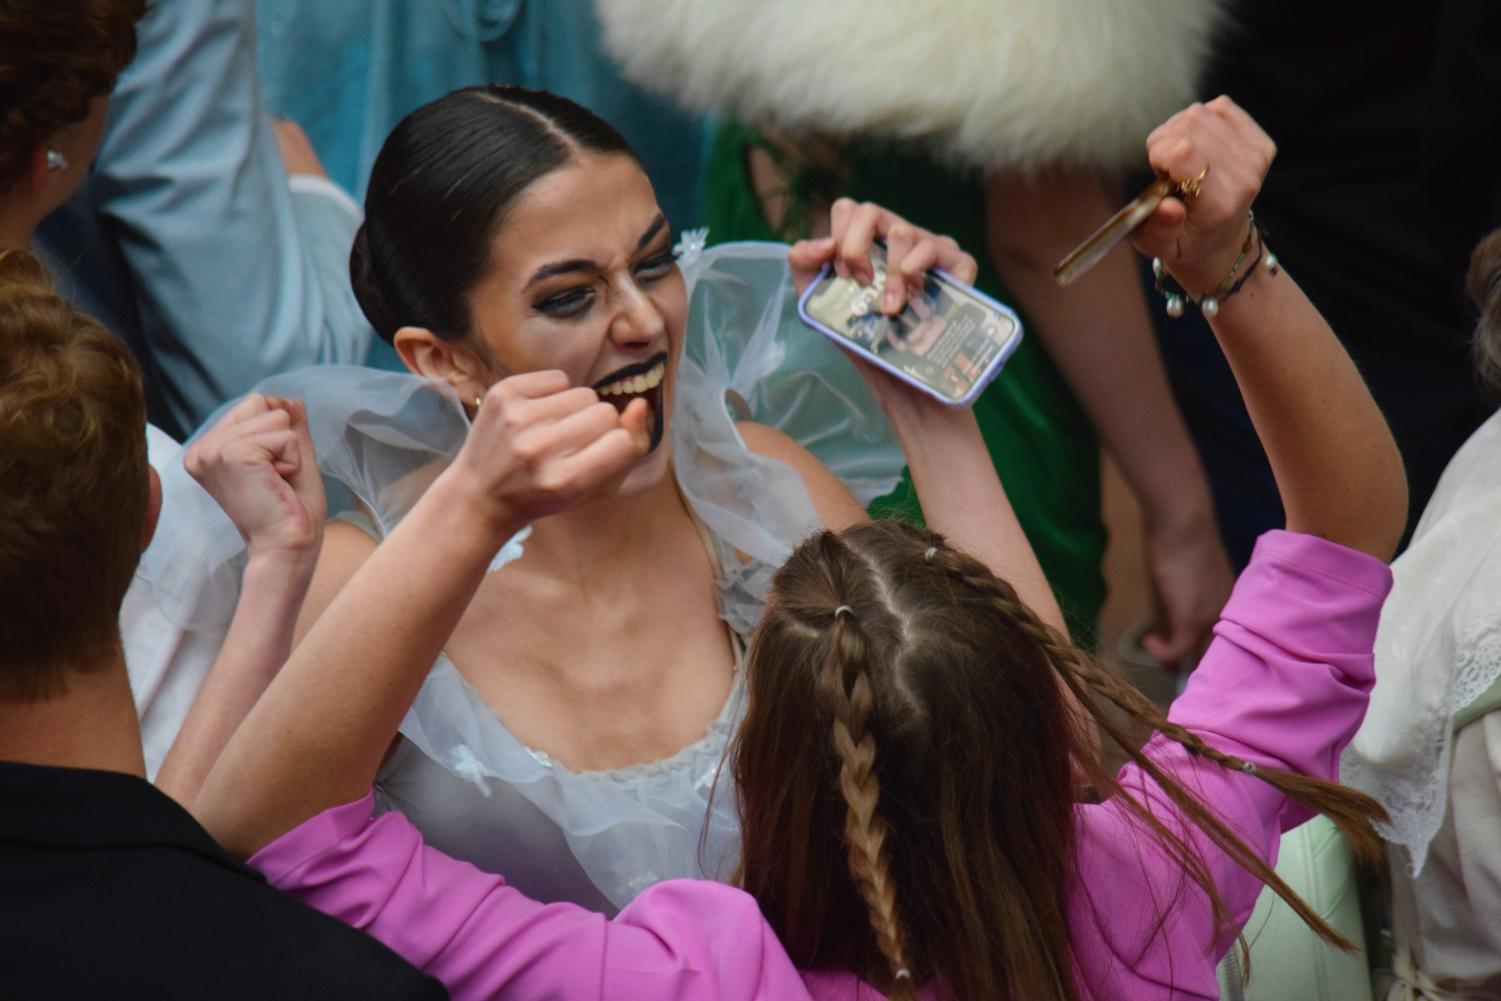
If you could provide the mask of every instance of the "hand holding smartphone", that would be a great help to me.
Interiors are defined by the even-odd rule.
[[[1022,340],[1021,322],[1012,310],[938,269],[927,272],[922,289],[909,297],[906,307],[894,316],[886,316],[880,306],[886,279],[886,248],[877,242],[870,253],[874,280],[866,287],[851,278],[841,278],[827,265],[799,299],[799,315],[806,324],[907,384],[951,407],[968,407],[1000,371]]]

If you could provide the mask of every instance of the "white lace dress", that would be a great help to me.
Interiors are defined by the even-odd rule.
[[[1393,818],[1381,831],[1391,841],[1392,921],[1397,938],[1390,1001],[1501,1001],[1501,711],[1482,712],[1479,703],[1494,704],[1501,667],[1501,417],[1498,413],[1484,424],[1452,459],[1418,525],[1411,545],[1393,565],[1394,587],[1383,610],[1376,646],[1377,681],[1365,721],[1341,759],[1341,779],[1380,799]]]
[[[567,900],[613,912],[650,884],[678,876],[728,877],[739,851],[734,792],[723,784],[709,803],[724,748],[744,709],[740,680],[703,738],[664,761],[604,772],[575,773],[521,743],[443,656],[438,658],[401,728],[402,740],[380,774],[377,791],[382,806],[405,811],[433,846],[498,873],[540,901]],[[734,425],[744,417],[779,428],[808,447],[865,502],[891,489],[904,465],[901,452],[864,384],[842,352],[798,322],[783,245],[727,243],[684,263],[691,306],[672,404],[673,473],[720,567],[716,590],[721,616],[741,647],[758,621],[771,574],[797,542],[819,526],[816,511],[798,474],[784,463],[748,452]],[[321,468],[339,493],[330,510],[352,509],[351,494],[375,517],[366,530],[378,537],[389,532],[462,445],[468,426],[461,404],[448,388],[413,376],[328,366],[267,380],[260,391],[305,399]],[[168,616],[188,628],[222,627],[233,608],[242,549],[231,525],[179,466],[164,477],[169,530],[145,566]],[[498,573],[524,542],[517,538],[498,554],[492,569]]]

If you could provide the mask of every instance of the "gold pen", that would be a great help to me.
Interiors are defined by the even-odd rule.
[[[1149,217],[1166,197],[1183,194],[1184,185],[1165,178],[1159,178],[1115,214],[1059,262],[1054,271],[1054,276],[1059,285],[1066,286],[1075,280],[1101,260],[1117,243],[1129,236],[1132,231]]]

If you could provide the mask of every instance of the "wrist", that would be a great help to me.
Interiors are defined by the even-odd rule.
[[[1251,274],[1262,254],[1262,235],[1253,212],[1247,211],[1248,224],[1243,237],[1188,262],[1179,261],[1165,266],[1165,270],[1190,298],[1211,316],[1219,302],[1235,293],[1243,279]],[[1160,270],[1158,288],[1162,291]],[[1154,271],[1158,271],[1158,262],[1154,262]]]
[[[316,565],[321,547],[321,531],[316,539],[296,543],[272,542],[252,538],[246,545],[248,560],[246,574],[254,573],[284,577],[310,576]]]
[[[1212,503],[1206,494],[1202,499],[1181,500],[1182,498],[1166,503],[1144,505],[1144,527],[1148,536],[1157,539],[1176,539],[1218,532],[1217,521]]]
[[[909,391],[884,395],[880,401],[884,414],[904,448],[911,442],[930,440],[935,436],[949,437],[957,433],[962,434],[973,428],[977,432],[978,426],[970,409],[944,405],[924,395]]]
[[[1191,263],[1173,263],[1164,265],[1171,277],[1191,295],[1196,298],[1214,294],[1214,290],[1221,286],[1234,265],[1241,250],[1241,242],[1237,242]]]
[[[251,549],[241,583],[241,604],[249,595],[261,595],[262,608],[290,608],[292,612],[289,622],[294,618],[311,583],[316,568],[318,552],[314,550],[309,552],[280,549]]]
[[[432,510],[443,526],[441,535],[463,546],[473,546],[476,552],[483,550],[487,560],[527,524],[526,520],[481,485],[472,480],[456,462],[443,472],[432,484],[412,511],[412,515],[418,515],[420,510]]]

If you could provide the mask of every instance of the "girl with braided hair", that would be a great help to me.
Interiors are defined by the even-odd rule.
[[[1265,536],[1224,611],[1211,650],[1167,716],[1069,642],[1037,588],[1038,568],[989,465],[959,471],[966,500],[997,514],[994,538],[949,540],[906,526],[871,523],[813,536],[778,570],[746,663],[749,710],[728,758],[743,834],[739,889],[703,881],[665,881],[643,891],[612,920],[569,904],[538,905],[504,882],[433,850],[401,813],[372,817],[371,779],[425,672],[501,544],[534,513],[610,491],[648,445],[639,406],[607,422],[563,407],[561,373],[533,373],[504,380],[487,395],[461,452],[313,627],[214,765],[193,807],[207,827],[284,890],[381,938],[464,998],[944,998],[1076,1001],[1218,998],[1215,962],[1234,942],[1264,883],[1273,886],[1323,938],[1339,939],[1270,869],[1281,832],[1324,811],[1368,854],[1379,805],[1334,783],[1338,754],[1359,723],[1372,682],[1372,641],[1406,507],[1401,459],[1382,418],[1340,343],[1248,229],[1248,210],[1273,155],[1271,141],[1226,98],[1175,115],[1147,143],[1152,167],[1170,178],[1202,178],[1198,195],[1165,201],[1135,237],[1187,290],[1212,290],[1232,276],[1210,318],[1279,477],[1288,529]],[[963,416],[903,395],[882,400],[960,436]],[[1130,761],[1112,778],[1083,722],[1094,724]],[[952,463],[940,434],[915,463]],[[1155,732],[1139,749],[1130,723]]]

